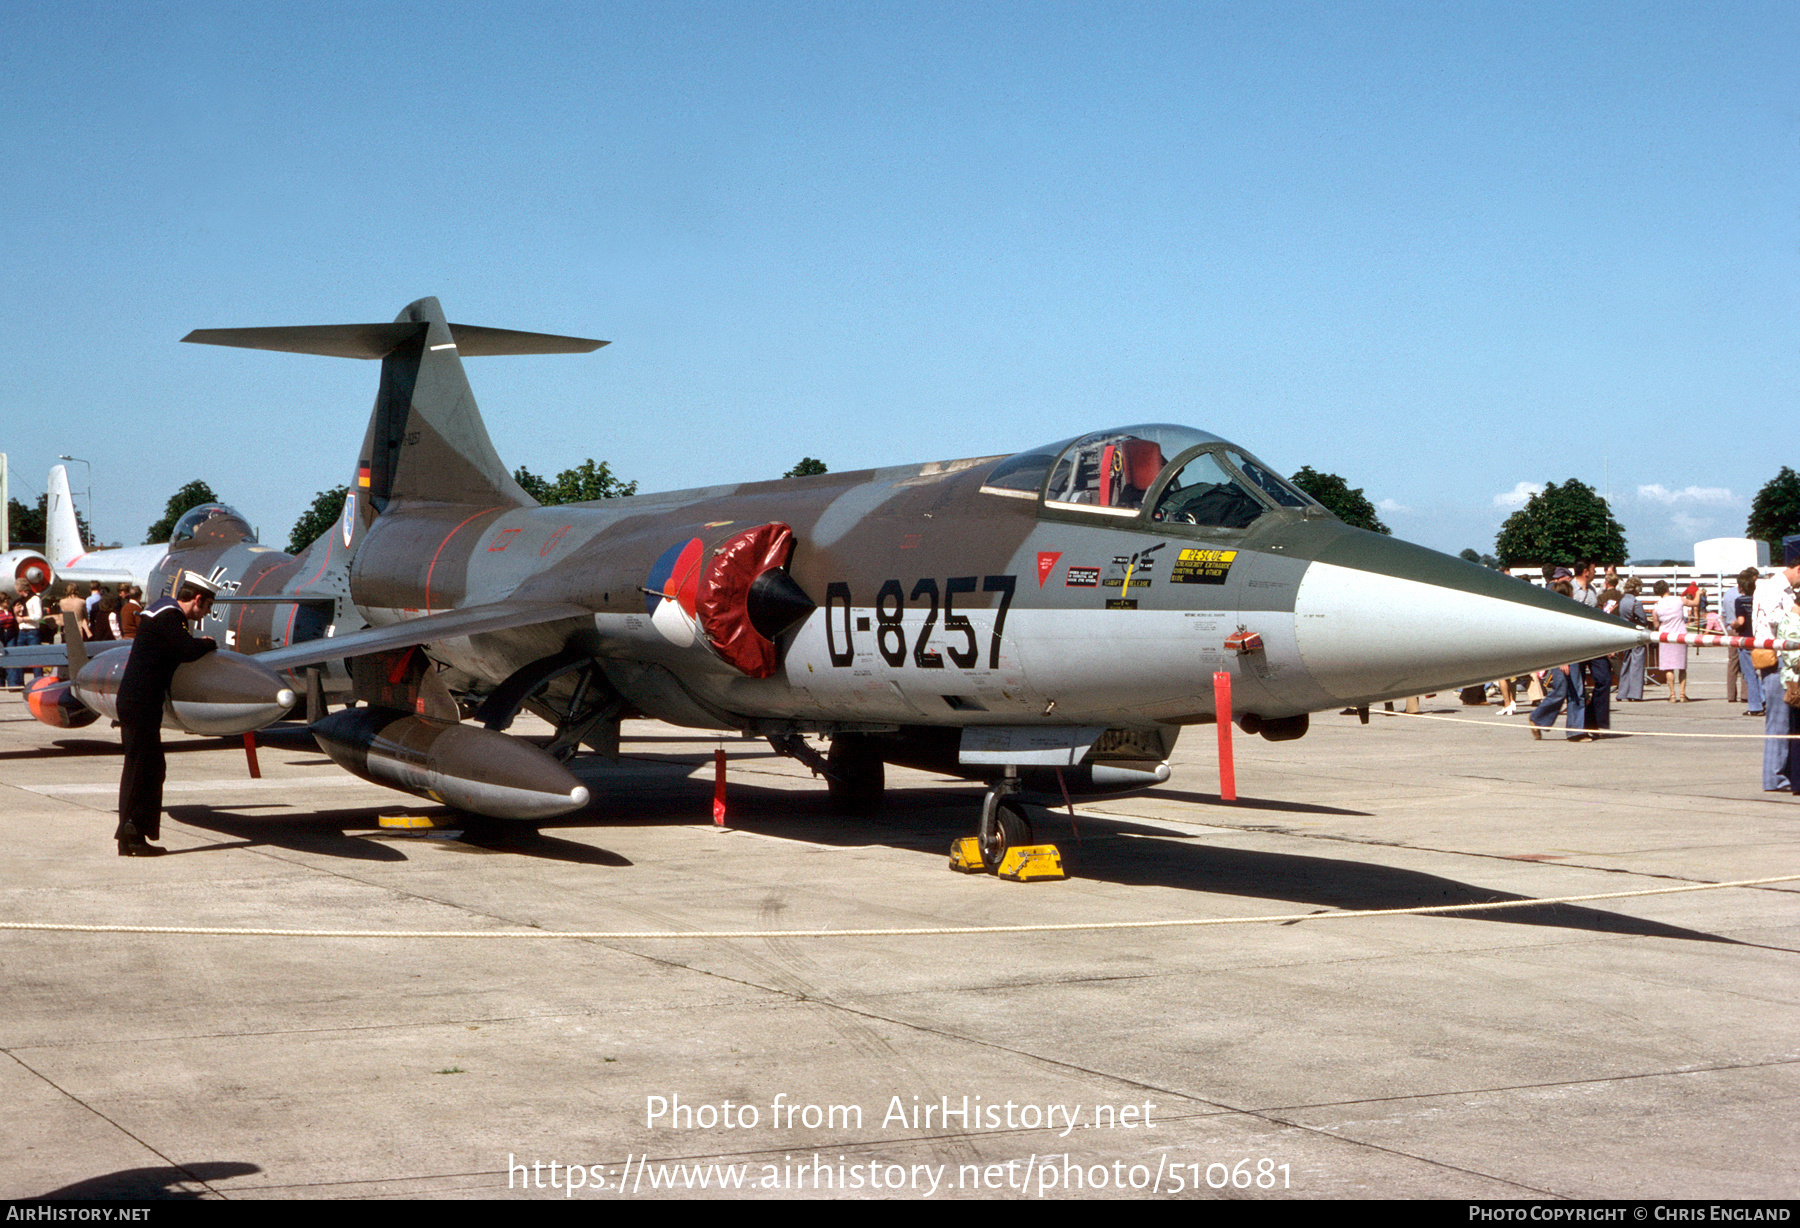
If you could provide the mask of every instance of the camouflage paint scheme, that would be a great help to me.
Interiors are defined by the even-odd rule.
[[[381,709],[447,723],[478,706],[489,730],[503,729],[521,703],[552,719],[569,739],[613,747],[619,716],[638,712],[690,727],[881,738],[879,757],[981,776],[1035,764],[1162,761],[1181,726],[1214,719],[1214,671],[1230,674],[1236,716],[1274,739],[1300,736],[1306,713],[1442,690],[1628,647],[1638,638],[1624,623],[1475,565],[1344,525],[1227,441],[1179,426],[1126,427],[1019,453],[539,508],[514,482],[492,446],[462,371],[463,355],[588,351],[605,343],[448,324],[434,298],[411,304],[393,324],[200,331],[192,341],[382,360],[381,385],[340,524],[301,554],[245,577],[240,592],[307,597],[332,638],[303,643],[295,605],[239,612],[236,644],[279,671],[363,657],[339,682]],[[732,539],[765,525],[790,528],[793,549],[768,614],[738,582],[713,623],[694,616],[696,584],[702,596]],[[722,625],[769,631],[773,668],[762,677],[721,655]],[[1201,491],[1228,499],[1232,512],[1193,514]],[[1224,477],[1207,485],[1182,477],[1208,465]]]

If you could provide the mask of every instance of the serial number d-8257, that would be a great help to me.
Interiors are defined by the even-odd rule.
[[[889,666],[900,667],[910,658],[916,668],[944,669],[946,655],[956,668],[975,669],[980,655],[979,637],[970,620],[956,609],[959,595],[979,592],[1000,594],[989,641],[987,668],[997,670],[1007,614],[1016,590],[1016,576],[1001,575],[949,577],[941,588],[935,578],[918,579],[909,593],[899,580],[886,580],[877,595],[874,609],[876,649]],[[827,586],[825,627],[829,658],[833,666],[851,666],[856,654],[856,633],[871,631],[868,617],[854,615],[852,592],[847,582],[832,582]],[[909,603],[927,602],[925,620],[909,647],[904,619]],[[930,643],[938,624],[941,609],[944,640],[940,650]]]

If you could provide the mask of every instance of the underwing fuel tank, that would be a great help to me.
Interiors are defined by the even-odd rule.
[[[310,727],[321,749],[343,769],[365,780],[443,803],[461,810],[501,819],[542,820],[586,806],[590,791],[551,755],[525,741],[480,726],[444,723],[389,709],[363,707],[336,712]]]
[[[250,657],[227,650],[219,650],[177,667],[164,708],[164,725],[203,735],[234,736],[260,729],[282,718],[296,704],[296,694],[279,676]],[[74,694],[84,703],[108,718],[117,720],[117,694],[130,653],[126,650],[111,650],[92,659],[74,678]]]

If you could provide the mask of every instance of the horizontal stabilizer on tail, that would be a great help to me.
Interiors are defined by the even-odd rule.
[[[184,342],[358,359],[382,359],[405,342],[421,335],[429,327],[423,322],[405,321],[390,323],[214,329],[196,329],[183,338]],[[607,341],[449,323],[460,356],[501,356],[591,352],[605,345]]]

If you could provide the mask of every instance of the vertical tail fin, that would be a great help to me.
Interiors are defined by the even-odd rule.
[[[65,465],[56,465],[50,469],[47,481],[45,554],[51,562],[53,569],[63,569],[87,551],[82,539],[69,485]]]
[[[606,342],[447,323],[436,298],[422,298],[405,308],[392,324],[339,325],[194,331],[184,341],[334,356],[382,359],[381,381],[350,490],[362,506],[353,519],[360,524],[398,498],[485,505],[532,503],[500,461],[480,416],[462,366],[463,356],[590,352]]]
[[[413,498],[456,503],[529,505],[532,501],[514,481],[499,458],[481,418],[462,365],[457,342],[435,298],[424,298],[408,306],[394,323],[413,326],[408,336],[383,357],[380,386],[359,458],[356,485],[378,513],[393,499]]]

